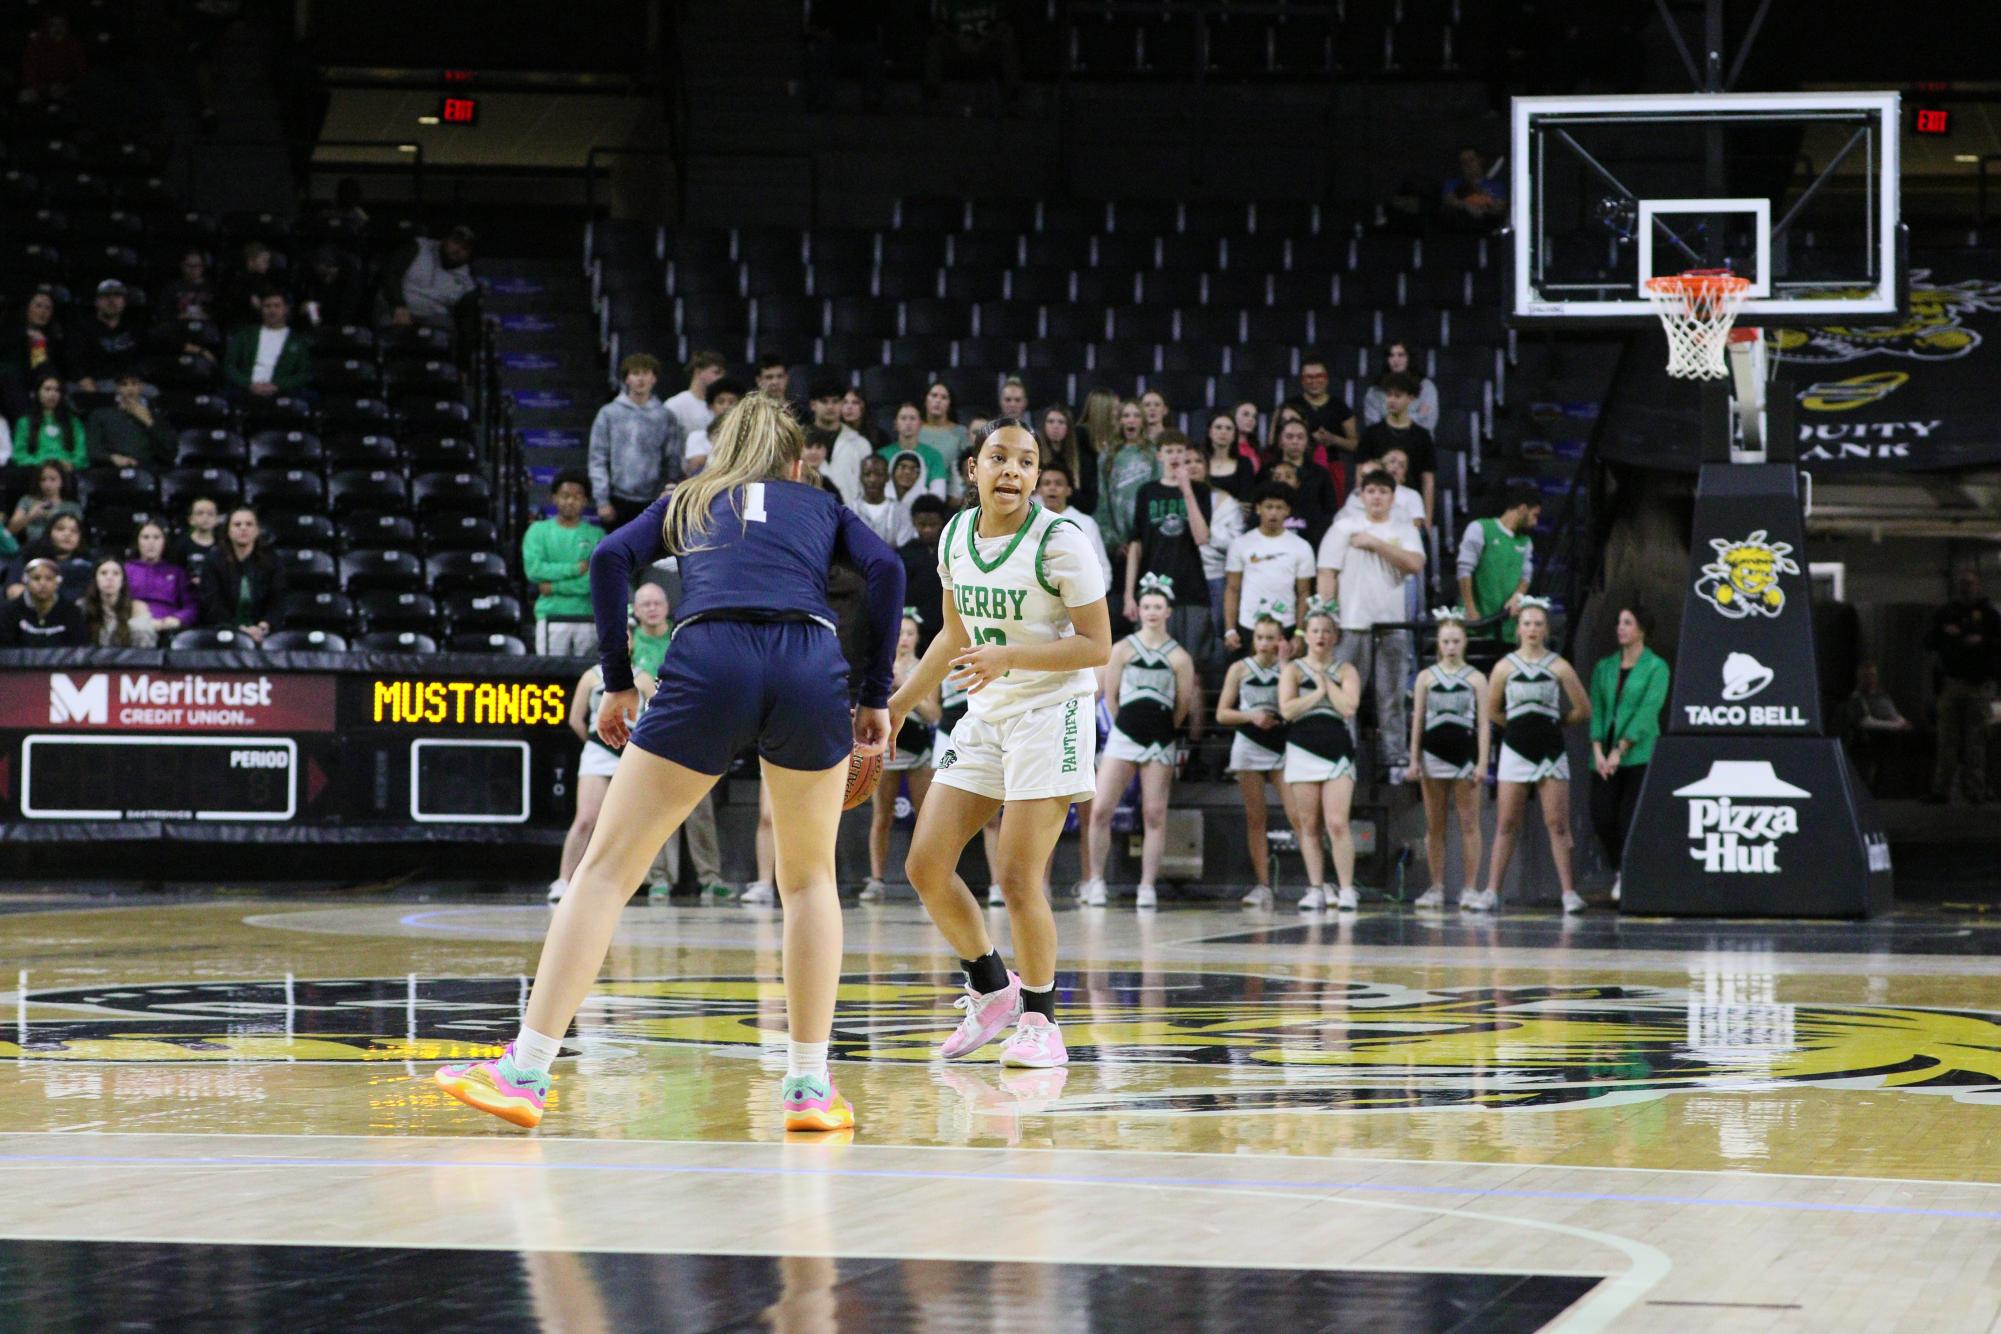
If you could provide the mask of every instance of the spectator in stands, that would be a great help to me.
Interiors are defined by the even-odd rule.
[[[1100,473],[1099,504],[1095,513],[1107,542],[1115,549],[1123,549],[1133,538],[1136,500],[1140,489],[1161,476],[1161,466],[1153,444],[1144,434],[1144,415],[1138,400],[1122,400],[1116,414],[1116,435],[1097,448]]]
[[[1116,392],[1101,386],[1088,391],[1075,422],[1081,445],[1100,458],[1115,449],[1120,438],[1118,423],[1120,400]]]
[[[1238,434],[1238,452],[1249,463],[1254,474],[1260,469],[1263,460],[1261,428],[1261,411],[1257,403],[1247,400],[1236,403],[1231,411]]]
[[[1316,547],[1339,509],[1339,494],[1332,474],[1309,457],[1308,426],[1302,418],[1290,417],[1278,429],[1275,455],[1270,466],[1289,465],[1297,479],[1292,518],[1299,520],[1304,539]]]
[[[328,215],[358,227],[365,228],[370,224],[370,216],[366,210],[363,189],[358,178],[345,176],[336,182],[333,202],[334,206]]]
[[[1652,615],[1641,605],[1628,604],[1619,611],[1616,625],[1617,651],[1602,658],[1594,667],[1589,686],[1593,767],[1589,799],[1592,824],[1615,875],[1612,897],[1617,902],[1620,887],[1618,874],[1635,810],[1668,699],[1670,674],[1667,663],[1646,645],[1655,627]]]
[[[1143,485],[1136,494],[1134,528],[1127,547],[1123,578],[1125,619],[1136,624],[1139,619],[1138,588],[1144,576],[1164,576],[1170,580],[1168,631],[1193,657],[1196,664],[1206,672],[1215,664],[1215,641],[1209,609],[1209,590],[1201,552],[1210,539],[1215,494],[1205,482],[1195,480],[1190,464],[1192,449],[1185,435],[1169,429],[1156,445],[1161,471],[1160,480]]]
[[[790,371],[783,357],[774,353],[767,353],[758,359],[755,371],[757,391],[786,404],[795,417],[803,421],[806,415],[799,403],[790,397]]]
[[[122,281],[109,277],[97,285],[92,314],[75,325],[66,340],[70,371],[77,376],[76,386],[87,392],[110,388],[121,373],[138,370],[142,350],[140,332],[127,313],[127,288]]]
[[[853,431],[863,439],[873,451],[885,443],[883,433],[874,420],[869,404],[859,389],[848,386],[842,396],[839,415],[843,426]]]
[[[1310,352],[1302,360],[1298,374],[1299,393],[1285,402],[1298,413],[1306,425],[1308,441],[1315,452],[1315,461],[1331,472],[1337,467],[1346,468],[1346,462],[1357,450],[1359,439],[1353,407],[1332,392],[1329,368],[1324,356]]]
[[[24,303],[16,337],[0,354],[0,407],[17,417],[32,407],[34,385],[44,370],[55,374],[63,384],[70,380],[62,327],[56,318],[56,306],[53,294],[45,289],[31,294]]]
[[[907,500],[912,494],[907,484],[897,478],[896,460],[905,454],[914,454],[921,462],[921,487],[927,493],[946,498],[949,490],[949,466],[941,453],[923,440],[923,418],[921,410],[915,403],[905,402],[899,406],[894,417],[895,437],[879,448],[878,453],[891,460],[892,483],[896,488],[899,499]]]
[[[1500,226],[1504,221],[1507,207],[1505,187],[1499,178],[1491,175],[1478,148],[1466,147],[1459,150],[1458,171],[1444,182],[1441,192],[1440,223],[1449,230],[1468,232],[1489,232]]]
[[[1211,413],[1205,439],[1207,474],[1210,484],[1218,490],[1228,494],[1240,503],[1247,501],[1256,484],[1255,470],[1242,455],[1239,446],[1239,431],[1234,412],[1218,408]]]
[[[15,421],[11,449],[11,462],[16,466],[32,466],[47,461],[60,463],[72,470],[81,470],[89,464],[86,426],[70,406],[61,381],[54,372],[45,372],[36,379],[33,407]]]
[[[706,432],[715,417],[708,401],[708,388],[726,374],[726,362],[721,353],[711,350],[699,350],[693,354],[686,366],[688,381],[687,387],[665,400],[665,406],[681,425],[684,438],[691,438],[698,432]]]
[[[199,620],[199,606],[188,570],[166,558],[167,540],[164,528],[156,521],[149,520],[138,527],[134,542],[134,556],[125,563],[126,578],[134,598],[146,607],[159,634],[166,636],[185,628],[192,628]]]
[[[650,354],[627,355],[618,366],[622,392],[597,412],[588,443],[588,470],[591,493],[597,500],[597,515],[608,532],[636,518],[659,495],[664,487],[681,479],[683,439],[679,422],[655,395],[661,364]]]
[[[290,304],[283,292],[270,286],[259,294],[259,324],[241,328],[230,335],[223,360],[223,373],[227,395],[240,404],[283,396],[302,398],[310,396],[312,371],[308,338],[290,327]]]
[[[1225,626],[1223,607],[1227,555],[1230,545],[1246,531],[1246,508],[1236,497],[1211,485],[1210,537],[1199,549],[1208,594],[1211,632],[1211,650],[1218,670],[1227,657],[1220,648]],[[1188,451],[1187,473],[1194,484],[1210,484],[1208,461],[1202,450],[1191,442]]]
[[[1412,670],[1414,647],[1410,629],[1375,631],[1373,627],[1406,621],[1406,581],[1422,574],[1426,555],[1416,527],[1392,512],[1396,483],[1385,470],[1371,469],[1360,480],[1364,514],[1358,519],[1344,516],[1336,520],[1321,543],[1318,556],[1318,594],[1323,601],[1335,598],[1341,635],[1335,658],[1355,665],[1360,679],[1373,691],[1380,755],[1386,773],[1401,782],[1408,767],[1405,691]]]
[[[1517,643],[1516,613],[1522,596],[1527,593],[1533,573],[1532,531],[1540,518],[1541,494],[1531,485],[1515,485],[1506,491],[1500,516],[1470,521],[1460,539],[1456,560],[1460,598],[1470,620],[1478,621],[1504,611],[1508,614],[1499,633],[1504,643]]]
[[[92,647],[151,648],[157,644],[157,629],[146,604],[135,600],[129,587],[121,560],[115,556],[103,556],[94,566],[91,584],[81,599],[87,637]]]
[[[1365,394],[1362,415],[1365,427],[1384,420],[1387,411],[1386,392],[1382,381],[1388,374],[1402,374],[1412,376],[1418,386],[1418,393],[1409,410],[1410,417],[1419,426],[1435,434],[1438,424],[1439,406],[1436,384],[1420,373],[1415,347],[1402,340],[1393,340],[1385,348],[1385,373]]]
[[[71,30],[68,15],[53,7],[42,16],[41,25],[28,37],[23,49],[18,99],[23,104],[64,100],[75,90],[88,70],[88,53],[84,44]]]
[[[888,491],[890,462],[872,453],[862,461],[860,472],[860,495],[848,504],[874,532],[893,548],[898,548],[916,536],[907,511]]]
[[[924,495],[937,495],[943,489],[943,483],[928,484],[924,481],[925,465],[921,456],[914,450],[901,450],[888,459],[891,493],[907,518],[916,499]]]
[[[557,514],[531,523],[522,535],[523,574],[538,589],[533,611],[536,619],[535,652],[545,656],[584,658],[597,654],[598,642],[590,597],[589,568],[591,554],[605,535],[604,530],[584,519],[590,496],[590,479],[578,469],[561,470],[551,484],[551,498]]]
[[[936,495],[919,495],[910,506],[910,517],[916,536],[897,549],[906,573],[906,602],[916,606],[942,605],[942,586],[937,570],[937,548],[945,523],[947,511],[946,503]],[[926,623],[920,626],[920,655],[937,632],[939,625]],[[940,618],[926,618],[927,622],[935,622]]]
[[[61,595],[65,601],[74,602],[89,588],[93,564],[83,550],[84,533],[80,516],[64,512],[55,516],[39,539],[25,544],[9,572],[7,594],[10,598],[18,595],[22,588],[27,567],[36,560],[50,561],[57,569]]]
[[[641,582],[634,591],[632,603],[631,660],[635,671],[644,671],[657,677],[670,643],[673,630],[671,607],[665,588],[647,579]]]
[[[964,494],[965,480],[961,460],[971,446],[967,427],[959,424],[952,390],[941,382],[934,382],[926,389],[922,404],[922,420],[918,434],[918,442],[931,448],[944,464],[948,495],[955,499]]]
[[[167,560],[187,570],[191,584],[199,597],[211,557],[217,554],[219,543],[218,532],[221,522],[219,506],[212,497],[200,496],[190,500],[184,529],[169,540]]]
[[[95,409],[85,423],[89,461],[92,466],[135,467],[156,467],[172,465],[176,447],[175,433],[163,417],[155,413],[144,393],[145,384],[138,374],[129,372],[117,378],[114,403]]]
[[[724,416],[744,395],[744,386],[737,380],[724,377],[713,381],[706,387],[705,400],[712,422]],[[692,476],[704,467],[711,448],[708,427],[689,434],[683,448],[683,467],[686,476]]]
[[[1157,391],[1149,390],[1139,398],[1143,424],[1143,433],[1148,441],[1158,445],[1164,433],[1171,429],[1171,409],[1165,397]]]
[[[218,297],[209,275],[207,252],[199,247],[190,246],[184,249],[179,259],[176,278],[161,294],[156,306],[163,316],[180,322],[213,320],[217,313]]]
[[[82,608],[74,601],[60,596],[60,574],[56,562],[39,557],[26,563],[18,593],[11,590],[0,629],[0,647],[13,648],[84,647],[88,642]]]
[[[260,644],[272,632],[283,628],[282,606],[286,590],[285,568],[265,539],[257,510],[244,504],[233,509],[228,516],[226,536],[209,559],[201,584],[204,601],[204,621],[206,625],[233,628]]]
[[[932,0],[933,27],[925,48],[923,79],[926,101],[935,104],[941,97],[947,65],[973,63],[985,74],[999,73],[1004,109],[1016,107],[1021,81],[1019,49],[1005,5],[998,0]]]
[[[1038,435],[1040,458],[1062,463],[1074,489],[1070,498],[1076,509],[1088,514],[1096,509],[1098,469],[1096,452],[1081,437],[1069,409],[1061,405],[1052,405],[1044,410]]]
[[[34,488],[18,499],[6,526],[8,532],[24,547],[40,540],[56,517],[66,514],[81,518],[83,510],[75,498],[74,472],[60,462],[51,460],[42,463],[36,471]]]
[[[841,403],[846,388],[837,380],[829,379],[813,385],[809,402],[810,416],[805,433],[809,445],[817,444],[824,449],[827,461],[822,472],[846,503],[860,496],[860,473],[863,460],[869,458],[873,452],[866,439],[841,421]]]
[[[256,324],[262,317],[262,294],[273,287],[282,288],[279,278],[274,273],[275,256],[270,246],[253,238],[242,243],[238,267],[229,274],[224,284],[219,322],[231,328],[246,323]]]
[[[1928,803],[1949,803],[1957,786],[1974,805],[1988,800],[1986,748],[2001,652],[2001,611],[1985,596],[1977,570],[1968,566],[1955,575],[1953,599],[1935,613],[1924,643],[1937,656],[1937,751]]]
[[[1881,688],[1876,663],[1865,661],[1858,666],[1855,690],[1843,705],[1841,718],[1842,734],[1860,776],[1866,785],[1874,790],[1883,757],[1883,743],[1889,736],[1914,732],[1916,726],[1901,713],[1892,697]]]
[[[846,503],[840,488],[828,475],[827,441],[824,436],[819,439],[808,439],[802,447],[801,456],[802,468],[800,481],[816,486],[834,496],[836,500]]]
[[[1393,512],[1407,518],[1422,531],[1429,526],[1426,519],[1423,496],[1406,484],[1410,460],[1401,445],[1392,445],[1373,461],[1375,465],[1390,473],[1396,484],[1396,496],[1392,506]],[[1341,514],[1361,513],[1362,503],[1359,492],[1351,492],[1343,503]]]
[[[1017,377],[1008,377],[1000,388],[998,415],[1012,417],[1026,422],[1029,414],[1028,394],[1022,380]]]
[[[321,245],[313,253],[300,294],[301,307],[309,326],[315,329],[364,324],[367,318],[371,294],[359,270],[337,246]]]
[[[1419,386],[1415,377],[1399,372],[1387,372],[1378,384],[1385,394],[1385,417],[1364,431],[1356,454],[1363,467],[1378,462],[1389,448],[1401,448],[1406,455],[1416,490],[1423,496],[1426,523],[1434,513],[1436,458],[1431,432],[1412,421],[1410,410],[1417,400]]]
[[[1062,515],[1082,529],[1099,561],[1106,586],[1112,586],[1112,567],[1102,534],[1094,518],[1071,504],[1074,492],[1073,480],[1066,464],[1057,456],[1044,454],[1048,461],[1042,465],[1038,481],[1037,497],[1043,508],[1053,515]]]
[[[1293,492],[1278,483],[1264,482],[1253,495],[1259,526],[1232,541],[1226,554],[1224,603],[1226,632],[1223,642],[1232,655],[1242,656],[1253,642],[1255,625],[1262,617],[1274,620],[1289,643],[1316,579],[1315,552],[1305,539],[1285,527],[1291,512]]]
[[[382,279],[379,300],[387,309],[388,323],[452,329],[469,318],[477,299],[477,282],[469,267],[474,257],[476,237],[471,228],[461,225],[452,227],[442,238],[417,238],[399,249],[381,266]]]

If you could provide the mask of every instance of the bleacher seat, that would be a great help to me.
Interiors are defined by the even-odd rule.
[[[257,433],[249,440],[249,462],[253,468],[283,468],[320,467],[325,461],[325,449],[318,435],[310,431],[269,429]]]
[[[505,633],[463,633],[451,635],[448,646],[450,651],[456,653],[484,653],[509,656],[527,656],[528,646],[517,636]]]
[[[288,591],[340,591],[334,558],[323,550],[302,547],[296,548],[287,545],[281,540],[276,553],[286,572],[286,584]]]
[[[182,630],[175,633],[169,643],[169,649],[176,651],[217,650],[259,650],[258,642],[248,635],[234,629],[218,627],[205,627]]]
[[[194,498],[203,497],[211,499],[224,511],[238,502],[241,495],[241,487],[237,475],[231,470],[215,467],[192,467],[171,469],[161,479],[160,495],[161,505],[170,513],[183,515]]]
[[[493,551],[441,551],[426,558],[424,562],[425,579],[434,597],[443,599],[459,593],[480,594],[508,592],[511,578],[505,558]]]
[[[422,524],[422,537],[425,550],[430,553],[445,551],[492,551],[499,541],[495,525],[491,519],[460,513],[444,513],[427,517]]]
[[[449,512],[484,515],[491,511],[491,497],[486,478],[470,472],[439,472],[421,474],[412,482],[410,494],[419,517]]]
[[[336,516],[358,511],[393,513],[401,511],[407,502],[404,481],[399,473],[386,469],[357,469],[338,470],[331,479],[328,491],[328,499]]]
[[[404,549],[354,550],[339,560],[339,589],[354,597],[373,591],[409,592],[422,591],[425,587],[424,568],[417,557]]]
[[[356,601],[356,610],[366,631],[370,633],[396,633],[405,631],[430,634],[436,625],[436,604],[430,595],[422,592],[379,589],[361,595]]]
[[[287,514],[282,512],[272,515],[263,525],[272,535],[278,546],[330,550],[336,545],[337,533],[333,520],[325,514]]]
[[[268,468],[253,470],[244,479],[244,493],[246,501],[261,511],[307,513],[319,511],[325,501],[325,487],[318,472],[299,468]]]
[[[349,632],[353,621],[353,603],[345,594],[323,590],[288,592],[281,605],[280,616],[286,629],[308,630],[317,629],[344,635]]]
[[[445,614],[454,636],[466,633],[510,633],[519,629],[523,621],[521,603],[512,595],[463,592],[447,597],[445,604]]]
[[[409,549],[417,540],[417,526],[411,518],[400,513],[356,512],[345,517],[339,529],[342,548],[347,551],[370,550]],[[487,521],[488,533],[492,532],[491,521]]]
[[[430,634],[407,631],[370,633],[362,635],[356,642],[357,648],[374,652],[385,652],[436,653],[438,648],[437,642]]]
[[[327,462],[337,469],[385,469],[399,467],[403,458],[395,438],[385,434],[363,433],[332,434],[327,440]]]
[[[233,469],[242,467],[248,460],[248,447],[243,437],[234,430],[219,428],[185,428],[178,433],[175,463],[179,468],[198,468],[208,466]]]
[[[264,639],[263,648],[267,651],[344,653],[350,649],[345,636],[318,629],[288,629],[271,633]]]

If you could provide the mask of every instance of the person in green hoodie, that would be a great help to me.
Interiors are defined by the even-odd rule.
[[[74,412],[65,395],[63,382],[55,374],[43,374],[36,381],[33,409],[15,421],[11,448],[7,454],[0,454],[0,463],[12,462],[15,466],[32,466],[51,461],[63,464],[74,472],[89,467],[85,423]]]
[[[531,523],[522,537],[523,569],[527,578],[537,585],[535,651],[541,655],[583,658],[597,655],[598,646],[590,599],[589,578],[590,557],[605,535],[604,530],[582,518],[590,500],[589,480],[583,471],[571,468],[558,473],[550,488],[557,515]]]
[[[1616,875],[1611,895],[1616,903],[1621,888],[1617,874],[1648,764],[1661,728],[1662,711],[1668,697],[1670,670],[1665,660],[1646,646],[1655,624],[1646,608],[1633,603],[1619,610],[1616,633],[1619,650],[1601,659],[1593,670],[1589,690],[1592,713],[1593,772],[1589,797],[1592,822]]]

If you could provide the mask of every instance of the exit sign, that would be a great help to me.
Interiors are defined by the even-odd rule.
[[[446,125],[471,126],[477,124],[478,104],[475,98],[447,96],[440,100],[438,115],[440,123]]]
[[[1949,135],[1950,111],[1943,108],[1920,108],[1915,111],[1914,131],[1919,135],[1942,136]]]

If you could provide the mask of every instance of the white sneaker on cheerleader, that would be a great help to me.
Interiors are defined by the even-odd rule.
[[[885,883],[879,879],[871,878],[866,881],[858,896],[860,902],[879,902],[883,900],[886,890]]]
[[[1434,887],[1427,890],[1412,903],[1412,907],[1416,909],[1441,909],[1445,903],[1445,892],[1442,887]]]
[[[775,890],[771,884],[762,882],[753,882],[746,885],[740,897],[740,903],[752,906],[772,906],[775,902]]]
[[[1108,900],[1107,889],[1103,879],[1094,879],[1083,882],[1079,889],[1079,903],[1083,906],[1105,906]]]
[[[558,904],[568,891],[568,885],[566,880],[559,878],[551,881],[547,887],[546,898],[550,904]]]
[[[1151,885],[1142,885],[1137,888],[1135,904],[1136,909],[1155,909],[1157,905],[1157,895],[1155,887]]]
[[[1491,911],[1497,906],[1498,896],[1494,890],[1476,890],[1468,889],[1462,893],[1459,903],[1462,911]]]
[[[1611,887],[1610,896],[1611,901],[1616,904],[1620,902],[1622,883],[1622,876],[1615,875],[1615,879]]]
[[[1005,902],[1004,893],[1001,886],[997,883],[989,884],[987,895],[987,903],[991,906],[1002,906]]]
[[[1274,907],[1274,895],[1271,888],[1264,886],[1255,886],[1239,901],[1244,908],[1268,911]]]
[[[1342,911],[1355,911],[1359,909],[1360,903],[1358,891],[1352,887],[1340,888],[1336,898],[1336,907]]]
[[[1302,912],[1320,911],[1326,907],[1326,896],[1323,887],[1316,886],[1308,889],[1298,903],[1298,910]]]
[[[1562,909],[1565,914],[1573,914],[1585,912],[1587,906],[1586,902],[1580,895],[1573,891],[1565,891],[1562,896]]]

